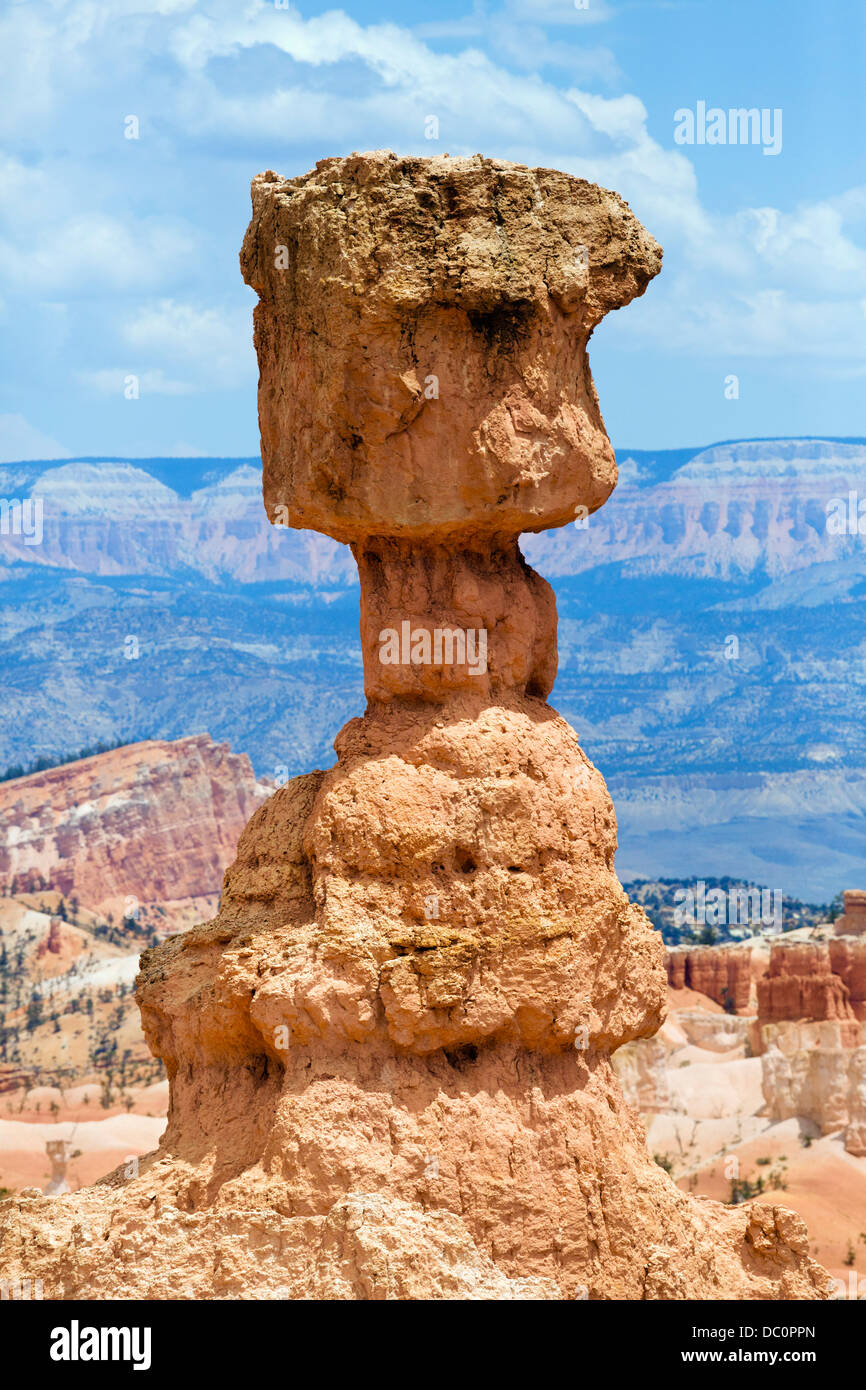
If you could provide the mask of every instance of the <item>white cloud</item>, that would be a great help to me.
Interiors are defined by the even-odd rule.
[[[684,272],[671,278],[654,296],[650,312],[641,312],[641,306],[616,324],[622,343],[629,341],[675,354],[780,359],[801,358],[824,362],[828,375],[850,375],[852,359],[866,360],[866,317],[857,301],[824,299],[804,300],[778,288],[734,289],[725,284],[711,284],[705,277]]]
[[[20,414],[0,414],[0,459],[1,463],[72,457],[70,452],[52,438],[35,428]]]
[[[28,216],[15,218],[13,228],[0,237],[0,274],[11,288],[34,290],[49,294],[61,291],[75,295],[94,291],[121,290],[164,283],[167,278],[175,277],[192,256],[196,245],[193,233],[156,218],[144,218],[137,224],[129,217],[125,222],[99,212],[89,210],[54,223],[42,216],[37,227]]]
[[[789,214],[770,208],[749,209],[739,215],[738,222],[743,235],[770,274],[777,278],[781,275],[788,284],[810,285],[817,290],[831,290],[847,295],[866,290],[866,249],[857,245],[846,232],[846,210],[853,206],[858,190],[852,190],[852,197],[838,202],[828,201],[802,205]]]
[[[253,372],[248,308],[238,282],[236,306],[212,285],[225,285],[226,260],[206,285],[201,250],[213,231],[210,203],[191,214],[198,224],[174,216],[176,184],[161,204],[157,152],[200,166],[203,150],[256,152],[250,173],[283,155],[291,173],[297,152],[318,146],[323,153],[386,144],[406,151],[492,154],[561,168],[618,189],[665,248],[665,269],[646,300],[615,319],[616,340],[678,351],[790,357],[808,355],[856,372],[865,356],[866,187],[791,208],[742,206],[711,213],[702,200],[695,166],[682,148],[653,139],[645,106],[636,94],[602,95],[586,88],[592,74],[609,83],[615,74],[614,54],[588,45],[610,12],[599,0],[582,12],[569,0],[506,0],[496,9],[479,4],[463,17],[419,24],[361,23],[339,9],[311,17],[252,0],[52,0],[44,6],[13,5],[0,20],[0,48],[5,48],[10,83],[0,119],[31,148],[35,133],[92,104],[112,133],[106,156],[88,128],[69,141],[68,168],[0,157],[0,277],[10,306],[20,290],[31,296],[90,297],[111,321],[98,360],[131,364],[78,374],[94,390],[113,393],[138,363],[142,395],[202,392],[240,384]],[[142,104],[130,92],[150,93],[150,109],[142,111],[146,158],[133,166],[119,131],[124,114]],[[565,91],[538,74],[548,64],[572,69],[582,85]],[[150,169],[149,204],[132,181],[137,168]],[[440,117],[440,142],[424,142],[426,115]],[[447,30],[461,48],[437,52],[433,37]],[[216,236],[240,238],[242,211],[236,228],[224,221]],[[161,216],[141,216],[142,206],[164,207]],[[130,294],[154,298],[130,310]],[[148,88],[148,73],[162,71],[158,87]]]
[[[504,11],[516,19],[526,19],[547,25],[591,25],[605,22],[611,18],[611,10],[604,0],[589,0],[585,8],[578,7],[574,0],[505,0]]]
[[[122,328],[121,337],[143,358],[163,360],[190,368],[201,388],[230,387],[255,378],[255,358],[252,346],[251,313],[249,305],[229,311],[212,307],[200,308],[191,304],[165,299],[145,306]]]
[[[167,377],[162,369],[152,369],[136,372],[129,366],[77,372],[78,381],[100,394],[133,401],[151,395],[181,396],[194,394],[199,388],[193,383]]]

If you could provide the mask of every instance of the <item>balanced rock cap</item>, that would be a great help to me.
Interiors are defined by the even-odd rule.
[[[351,542],[374,536],[429,540],[509,537],[566,523],[602,505],[616,483],[616,462],[602,421],[586,355],[587,338],[605,314],[641,294],[661,266],[661,250],[618,195],[572,175],[485,158],[399,157],[387,151],[324,159],[307,175],[288,180],[266,171],[252,183],[253,216],[241,252],[242,275],[260,297],[255,313],[265,503],[270,519]]]

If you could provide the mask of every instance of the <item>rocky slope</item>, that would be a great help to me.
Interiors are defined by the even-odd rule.
[[[219,917],[146,955],[138,989],[146,1035],[170,1073],[171,1117],[159,1152],[138,1177],[67,1197],[5,1204],[0,1272],[25,1267],[59,1297],[273,1296],[363,1298],[819,1298],[829,1289],[798,1216],[779,1204],[733,1210],[687,1197],[652,1160],[610,1063],[615,1049],[657,1032],[666,993],[662,942],[615,876],[616,822],[604,781],[547,700],[554,676],[555,615],[548,588],[519,555],[517,533],[559,524],[602,503],[616,477],[585,355],[588,334],[604,313],[638,295],[660,267],[660,250],[617,196],[565,175],[482,159],[403,159],[383,154],[322,161],[307,177],[285,181],[270,172],[257,178],[241,267],[259,296],[256,321],[266,498],[271,511],[352,542],[359,565],[367,711],[337,736],[337,766],[291,780],[252,816],[226,880]],[[425,657],[425,640],[444,622],[491,638],[483,670],[463,658]],[[418,633],[417,657],[383,660],[381,624]],[[438,413],[420,386],[433,370],[449,387]],[[273,248],[293,248],[283,273]]]
[[[826,441],[774,440],[718,445],[698,452],[667,480],[641,487],[639,464],[600,518],[589,522],[595,533],[580,553],[574,535],[549,534],[527,543],[527,556],[549,575],[571,574],[598,564],[626,564],[634,574],[680,574],[691,578],[730,578],[757,573],[777,581],[818,565],[851,561],[862,575],[862,548],[855,511],[853,535],[848,526],[848,491],[866,485],[866,450],[863,445]],[[827,525],[838,513],[844,526]],[[845,503],[844,515],[833,503]]]
[[[0,894],[7,895],[50,888],[98,913],[149,920],[158,905],[165,922],[185,901],[214,899],[244,824],[268,791],[256,780],[248,759],[214,743],[206,734],[170,742],[149,740],[0,784]]]
[[[863,576],[861,536],[854,526],[827,527],[835,500],[847,503],[851,489],[866,496],[866,443],[777,439],[739,442],[685,451],[620,451],[620,485],[606,507],[583,526],[548,531],[525,540],[526,557],[554,582],[600,566],[627,565],[632,574],[734,579],[757,575],[778,582],[821,566],[825,582],[849,586]],[[23,563],[96,575],[172,575],[187,569],[209,580],[231,579],[247,583],[288,580],[333,589],[358,582],[348,549],[331,538],[306,531],[269,526],[261,513],[261,475],[259,460],[76,460],[54,464],[0,465],[0,492],[43,499],[42,542],[36,546],[15,533],[1,537],[0,566]],[[670,465],[678,453],[687,459],[678,467]]]
[[[41,468],[0,466],[0,488],[43,500],[42,539],[36,546],[23,533],[2,536],[0,565],[28,564],[105,577],[124,575],[163,576],[194,572],[207,580],[230,579],[246,583],[277,580],[336,587],[357,582],[349,551],[327,537],[304,535],[268,525],[261,512],[261,473],[258,459],[221,466],[215,461],[210,480],[185,495],[134,462],[105,460],[98,462],[76,461]]]

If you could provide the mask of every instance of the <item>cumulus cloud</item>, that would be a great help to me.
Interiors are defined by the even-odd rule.
[[[195,250],[195,237],[158,217],[124,221],[97,211],[88,211],[48,224],[43,222],[28,234],[28,219],[17,217],[5,236],[0,236],[0,274],[10,287],[24,288],[46,294],[65,292],[67,296],[160,285],[176,278]]]
[[[229,311],[165,299],[144,306],[123,326],[121,335],[128,344],[150,360],[159,359],[182,364],[191,370],[202,388],[238,385],[245,380],[254,380],[255,359],[249,332],[249,312],[246,307]]]
[[[646,302],[634,305],[608,332],[623,346],[652,344],[671,352],[793,357],[810,354],[833,371],[857,372],[866,360],[866,187],[786,207],[740,205],[712,211],[703,200],[695,166],[686,150],[654,135],[646,108],[637,93],[609,91],[619,77],[613,48],[598,46],[610,9],[599,0],[580,11],[571,0],[500,0],[500,4],[467,3],[465,16],[424,22],[363,24],[338,8],[312,17],[259,0],[53,0],[44,6],[12,4],[0,18],[0,38],[8,79],[0,120],[11,153],[0,157],[0,280],[9,318],[24,295],[29,323],[38,322],[38,301],[70,303],[69,337],[79,355],[70,374],[97,393],[122,393],[126,375],[139,374],[141,394],[182,395],[242,387],[252,376],[248,293],[233,278],[246,208],[238,205],[242,180],[271,162],[292,174],[317,153],[387,146],[406,152],[485,153],[559,167],[619,190],[665,247],[665,271]],[[124,142],[121,123],[131,107],[142,117],[142,141]],[[67,136],[62,154],[42,161],[35,150],[62,131]],[[440,141],[424,140],[425,119],[439,117]]]

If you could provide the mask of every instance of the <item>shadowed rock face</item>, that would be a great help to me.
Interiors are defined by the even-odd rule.
[[[519,532],[562,524],[607,497],[616,475],[586,363],[586,337],[605,312],[642,292],[661,254],[619,197],[562,174],[485,160],[403,159],[380,153],[324,161],[304,179],[257,178],[241,266],[260,298],[256,319],[266,503],[271,517],[351,541],[362,579],[361,628],[369,708],[336,737],[337,766],[292,780],[255,813],[241,838],[216,920],[145,954],[138,987],[145,1032],[171,1077],[170,1123],[159,1152],[134,1181],[72,1198],[51,1258],[61,1293],[100,1296],[119,1283],[139,1295],[380,1298],[823,1298],[828,1278],[809,1258],[804,1223],[783,1208],[734,1208],[689,1199],[649,1157],[639,1119],[626,1103],[609,1059],[617,1047],[658,1030],[667,988],[661,939],[615,878],[616,822],[608,791],[569,727],[544,701],[556,674],[554,601],[518,552]],[[10,1256],[39,1273],[40,1204],[20,1203],[7,1219]],[[96,1259],[73,1240],[74,1219],[85,1211],[107,1230]],[[462,629],[467,649],[435,653],[435,631]]]

